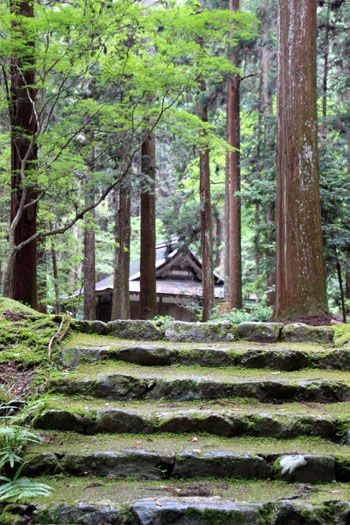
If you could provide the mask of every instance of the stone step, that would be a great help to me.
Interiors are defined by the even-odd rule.
[[[145,366],[170,366],[176,364],[187,365],[196,365],[208,367],[217,367],[238,366],[248,368],[268,368],[285,371],[301,370],[307,368],[314,368],[340,370],[350,370],[350,349],[326,349],[317,344],[309,345],[306,350],[304,345],[298,344],[292,345],[280,344],[264,346],[252,343],[239,343],[229,345],[221,345],[197,347],[179,346],[169,346],[150,344],[140,344],[134,343],[127,346],[94,346],[90,347],[70,346],[62,349],[62,361],[64,366],[73,367],[83,363],[109,359],[133,363]]]
[[[338,336],[338,331],[343,335],[342,328],[334,327],[314,327],[299,323],[287,324],[277,323],[243,322],[238,325],[225,321],[204,323],[172,321],[158,322],[135,320],[116,320],[106,324],[99,321],[74,321],[71,326],[80,332],[100,334],[109,334],[118,338],[138,340],[164,340],[176,342],[195,342],[210,341],[219,342],[232,341],[240,339],[266,343],[282,341],[293,342],[315,342],[323,344],[331,344]],[[349,334],[346,334],[346,341],[349,341]]]
[[[278,411],[275,405],[265,405],[261,407],[256,403],[250,406],[245,403],[239,406],[237,402],[224,401],[214,406],[209,403],[186,403],[184,408],[181,403],[170,404],[169,407],[152,402],[142,403],[98,403],[87,399],[74,402],[68,398],[61,398],[50,402],[51,408],[41,411],[34,419],[32,423],[35,429],[71,431],[89,435],[100,433],[123,433],[136,432],[151,434],[158,432],[185,433],[205,433],[228,437],[245,435],[271,437],[286,439],[302,436],[317,436],[337,442],[349,442],[350,418],[342,414],[349,413],[350,403],[345,403],[347,409],[343,407],[339,408],[339,404],[323,406],[324,415],[319,414],[321,404],[313,409],[314,414],[310,414],[310,404],[302,405],[305,414],[298,414],[298,405],[294,404],[291,409]],[[333,410],[332,416],[326,412]]]
[[[48,474],[88,475],[109,476],[116,478],[158,479],[181,478],[212,478],[277,479],[292,482],[319,483],[337,481],[350,481],[349,462],[349,446],[337,446],[319,438],[284,440],[262,438],[258,440],[250,438],[233,438],[229,439],[210,436],[170,436],[166,434],[150,435],[117,435],[81,436],[56,432],[45,434],[46,445],[31,445],[28,450],[23,474],[29,476]]]
[[[217,524],[244,525],[278,525],[282,524],[291,525],[328,525],[333,522],[339,525],[347,525],[350,506],[348,501],[335,500],[311,504],[306,502],[284,500],[274,503],[239,503],[211,498],[187,498],[183,500],[171,497],[137,501],[121,507],[103,504],[94,505],[90,503],[69,504],[65,503],[48,506],[21,506],[22,516],[18,516],[19,521],[14,521],[14,514],[7,514],[9,520],[4,525],[42,524],[47,525],[69,524],[110,525],[172,525],[176,524],[197,525],[213,525]]]
[[[303,381],[300,381],[300,372],[275,372],[267,370],[246,369],[229,367],[225,368],[183,367],[145,367],[120,363],[106,363],[104,364],[84,365],[79,368],[52,378],[45,387],[49,390],[67,395],[86,395],[114,400],[153,399],[153,400],[168,399],[183,401],[199,399],[212,399],[236,397],[247,397],[254,398],[262,402],[283,402],[297,400],[325,402],[350,401],[350,379],[347,372],[327,370],[323,371],[307,369],[303,374]]]

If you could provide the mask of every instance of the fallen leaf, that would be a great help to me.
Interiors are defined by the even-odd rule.
[[[82,490],[84,490],[95,487],[103,486],[103,484],[98,482],[94,482],[89,484],[85,486],[84,486]]]

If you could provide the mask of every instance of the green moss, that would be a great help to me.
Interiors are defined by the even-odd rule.
[[[348,324],[341,324],[343,325],[338,325],[334,326],[334,331],[335,337],[334,335],[335,346],[337,347],[341,347],[349,343],[350,339],[350,325]]]
[[[148,435],[150,434],[97,434],[92,436],[80,435],[71,432],[45,431],[44,435],[49,439],[49,445],[44,444],[40,445],[33,444],[28,447],[28,453],[63,451],[79,454],[89,454],[96,450],[124,451],[129,450],[144,450],[162,455],[173,454],[184,451],[221,452],[267,456],[277,454],[283,455],[292,451],[299,454],[316,454],[333,456],[335,452],[335,443],[316,437],[302,437],[291,439],[280,440],[276,438],[246,437],[247,436],[229,438],[201,433],[196,441],[192,441],[192,436],[188,434],[177,434],[163,433]],[[338,449],[340,458],[350,455],[350,446],[345,445]]]
[[[0,362],[7,362],[11,360],[23,367],[30,367],[35,365],[48,363],[48,346],[52,336],[58,331],[59,323],[55,317],[47,316],[37,313],[35,315],[27,314],[17,320],[7,320],[2,311],[0,311],[0,351]]]

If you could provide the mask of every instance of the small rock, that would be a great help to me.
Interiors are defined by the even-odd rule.
[[[240,338],[244,340],[259,342],[275,342],[279,341],[280,337],[280,333],[284,325],[280,323],[273,323],[251,322],[244,322],[239,324],[237,328],[238,332]]]
[[[155,326],[155,324],[150,321],[144,320],[116,320],[108,323],[111,335],[120,338],[139,340],[157,340],[162,339],[162,333],[160,329]]]
[[[237,339],[236,326],[228,322],[206,323],[201,323],[174,321],[175,322],[170,322],[166,325],[165,334],[165,339],[174,342],[220,342],[231,341]]]
[[[306,342],[324,344],[329,344],[333,342],[334,338],[334,331],[332,327],[317,327],[311,326],[301,323],[292,323],[284,326],[282,332],[282,340],[289,342]]]

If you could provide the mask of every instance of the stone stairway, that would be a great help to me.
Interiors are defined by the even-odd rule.
[[[105,336],[106,327],[99,323],[77,324],[79,330],[66,342],[62,354],[62,369],[52,374],[44,388],[50,393],[45,407],[32,419],[32,426],[43,436],[43,442],[28,447],[25,475],[50,484],[55,489],[48,501],[39,499],[29,518],[23,517],[23,523],[110,525],[151,525],[182,524],[282,525],[350,524],[350,349],[334,347],[334,334],[328,329],[310,329],[300,326],[288,327],[283,338],[280,325],[243,326],[232,338],[227,329],[198,335],[203,328],[186,325],[182,334],[181,324],[162,333],[163,340],[155,343],[151,325],[130,332],[130,323],[119,323]]]

